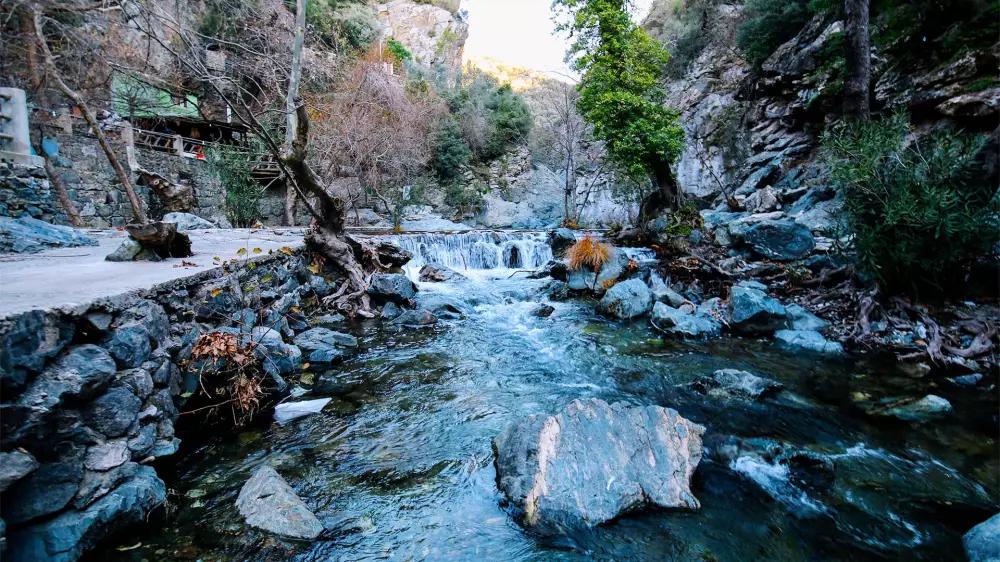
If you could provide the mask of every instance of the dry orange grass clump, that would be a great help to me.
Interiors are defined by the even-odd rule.
[[[595,271],[599,271],[610,258],[612,249],[611,245],[596,240],[588,235],[574,243],[567,251],[568,267],[573,270],[578,270],[585,266]]]

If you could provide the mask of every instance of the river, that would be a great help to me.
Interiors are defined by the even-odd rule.
[[[665,341],[643,320],[623,325],[596,316],[592,300],[547,301],[547,279],[533,281],[517,271],[539,266],[552,256],[540,234],[469,233],[402,237],[396,241],[419,254],[409,273],[424,260],[434,259],[467,273],[467,281],[419,284],[422,295],[451,301],[464,311],[464,318],[445,320],[432,329],[399,332],[375,322],[354,327],[364,351],[329,373],[314,374],[334,400],[322,413],[281,426],[272,425],[204,439],[160,469],[173,491],[169,516],[88,556],[92,560],[634,560],[962,560],[961,533],[997,511],[996,396],[917,380],[883,362],[869,359],[827,359],[779,351],[770,342],[730,337],[707,343]],[[553,540],[525,532],[509,514],[496,487],[490,440],[508,424],[532,413],[553,412],[583,397],[668,406],[707,427],[706,446],[710,449],[731,435],[747,444],[729,459],[709,453],[697,471],[692,488],[703,508],[692,512],[653,510],[630,514],[597,529]],[[329,530],[313,543],[284,542],[246,528],[233,505],[241,485],[262,462],[277,468]],[[945,420],[919,425],[865,415],[856,405],[857,397],[910,395],[931,390],[951,400],[956,412]],[[763,401],[725,399],[695,393],[687,383],[722,367],[743,369],[782,382],[784,391]],[[833,467],[832,481],[813,482],[798,477],[772,453],[778,449],[811,453]],[[531,314],[544,301],[556,309],[548,319]]]

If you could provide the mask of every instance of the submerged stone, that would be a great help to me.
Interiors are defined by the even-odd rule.
[[[544,534],[564,532],[578,526],[591,527],[604,523],[626,512],[649,505],[671,508],[697,509],[700,505],[690,490],[690,480],[701,458],[703,426],[690,422],[671,409],[658,406],[633,406],[623,403],[608,404],[600,399],[574,400],[555,415],[536,414],[510,426],[493,440],[498,487],[521,513],[523,524]]]
[[[323,530],[323,526],[282,477],[271,466],[260,466],[241,489],[235,504],[248,525],[285,537],[299,539],[315,539]]]
[[[708,315],[670,307],[661,302],[656,302],[653,308],[651,318],[652,325],[658,330],[667,334],[676,336],[700,338],[714,337],[720,335],[722,326],[718,320]]]
[[[782,389],[783,385],[773,380],[758,376],[748,372],[736,369],[724,369],[715,371],[712,375],[697,378],[692,385],[695,389],[705,394],[723,397],[756,400],[761,399]]]
[[[811,330],[778,330],[774,335],[776,340],[784,347],[795,350],[805,350],[819,353],[836,354],[844,353],[843,346],[838,342],[833,342],[826,339],[822,334],[817,331]]]

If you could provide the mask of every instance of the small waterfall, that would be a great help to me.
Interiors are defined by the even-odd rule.
[[[406,268],[419,267],[427,263],[439,264],[455,270],[522,269],[537,269],[552,259],[553,255],[545,232],[470,231],[461,233],[437,233],[403,234],[381,237],[385,241],[396,245],[412,253],[414,257]]]

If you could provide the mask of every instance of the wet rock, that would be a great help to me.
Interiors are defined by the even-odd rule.
[[[24,478],[18,481],[4,493],[2,507],[2,516],[9,524],[20,524],[61,510],[71,501],[76,494],[83,476],[82,468],[76,463],[68,462],[44,463]]]
[[[948,379],[954,384],[961,387],[965,387],[969,388],[974,387],[983,379],[983,375],[978,373],[971,374],[958,376]]]
[[[358,340],[353,336],[324,328],[313,328],[302,333],[295,337],[294,343],[304,350],[310,350],[325,346],[354,347],[358,347]]]
[[[614,248],[608,261],[597,274],[585,267],[577,270],[569,270],[567,274],[567,282],[569,289],[578,291],[587,290],[598,292],[603,292],[608,285],[619,280],[628,270],[629,258],[625,252],[620,249]]]
[[[403,309],[394,303],[392,302],[387,302],[383,307],[380,314],[381,318],[386,319],[393,319],[397,317],[403,313]]]
[[[150,511],[166,501],[166,488],[151,467],[142,466],[137,469],[136,474],[82,511],[68,511],[41,524],[20,528],[10,534],[8,552],[9,562],[34,562],[40,560],[51,562],[75,562],[83,553],[114,532],[128,525],[145,522]]]
[[[541,318],[546,318],[550,316],[556,309],[550,305],[540,304],[531,310],[530,315]]]
[[[782,261],[787,261],[800,259],[808,255],[815,248],[815,241],[809,227],[785,219],[784,221],[765,221],[750,226],[743,235],[743,240],[758,254],[766,258]]]
[[[550,260],[536,272],[527,275],[527,278],[534,279],[539,279],[547,277],[560,281],[566,281],[568,273],[568,266],[563,260]]]
[[[808,330],[819,331],[823,330],[829,326],[828,322],[816,316],[797,304],[790,304],[785,306],[786,311],[793,330]]]
[[[942,418],[948,416],[952,410],[952,406],[948,400],[939,396],[930,394],[918,399],[903,399],[892,402],[874,411],[877,415],[889,416],[912,422],[924,422]]]
[[[130,368],[139,367],[149,356],[152,350],[148,331],[143,324],[134,323],[122,326],[115,330],[110,341],[104,346],[111,354],[122,368]]]
[[[794,350],[804,350],[818,353],[835,354],[843,353],[843,346],[838,342],[833,342],[826,339],[820,332],[813,330],[777,330],[774,335],[776,341],[783,347]]]
[[[705,338],[718,336],[721,332],[722,325],[719,321],[708,315],[697,313],[689,309],[679,309],[670,307],[661,302],[657,302],[652,309],[651,322],[654,327],[664,333],[676,336],[698,338]]]
[[[127,389],[123,387],[118,386],[110,389],[104,394],[91,402],[83,411],[83,418],[88,426],[109,437],[116,437],[123,436],[137,419],[142,401]]]
[[[322,398],[314,400],[294,402],[288,402],[279,404],[275,407],[274,416],[275,421],[280,424],[286,423],[295,419],[320,412],[331,400],[331,398]]]
[[[652,293],[645,283],[638,279],[631,279],[615,285],[608,290],[602,298],[597,307],[598,312],[619,319],[630,319],[647,314],[653,308],[653,297]]]
[[[62,321],[58,316],[38,310],[19,315],[5,332],[0,340],[0,389],[8,397],[14,392],[21,390],[28,381],[27,372],[36,372],[42,370],[46,361],[55,356],[70,342],[74,334],[74,329],[71,323]]]
[[[278,333],[273,330],[267,329],[274,334],[259,342],[255,349],[255,353],[262,363],[265,372],[271,375],[280,391],[286,387],[282,376],[295,372],[299,368],[302,362],[302,352],[297,346],[284,343]]]
[[[548,236],[548,240],[552,250],[552,254],[557,257],[562,257],[568,248],[577,242],[575,232],[567,228],[559,228],[550,232]]]
[[[95,471],[106,471],[116,467],[120,466],[129,460],[131,456],[126,439],[118,439],[90,447],[87,451],[84,461],[84,465],[87,469]]]
[[[735,398],[753,400],[759,400],[776,393],[782,389],[783,385],[773,380],[758,376],[746,371],[734,369],[716,370],[712,375],[697,378],[692,384],[695,389],[704,394],[727,398]]]
[[[785,322],[787,311],[777,300],[766,295],[762,290],[753,287],[736,285],[732,287],[730,298],[730,319],[733,329],[741,332],[754,334],[769,333],[781,328]]]
[[[272,468],[268,466],[259,467],[241,489],[235,504],[248,525],[285,537],[314,540],[323,530],[323,526],[282,477]]]
[[[376,302],[382,303],[387,302],[391,302],[401,305],[406,305],[416,296],[417,288],[415,284],[404,274],[394,274],[380,273],[374,275],[369,286],[368,292]]]
[[[72,227],[51,224],[28,216],[23,216],[18,218],[0,217],[0,253],[36,253],[50,248],[65,247],[94,246],[98,245],[97,240]]]
[[[461,318],[467,314],[468,306],[459,300],[446,295],[431,293],[420,293],[416,299],[417,307],[423,309],[428,310],[440,319],[456,319]]]
[[[320,326],[320,327],[343,323],[346,321],[346,317],[338,313],[331,313],[312,319],[311,324],[315,326]]]
[[[438,322],[438,318],[428,310],[421,309],[419,310],[407,310],[391,321],[392,324],[410,328],[425,328],[433,326]]]
[[[419,281],[424,282],[450,282],[465,279],[465,277],[457,272],[439,264],[426,264],[419,270],[418,277]]]
[[[557,281],[550,284],[547,292],[547,296],[550,300],[558,302],[568,300],[571,296],[569,287],[567,283],[561,281]]]
[[[556,415],[536,414],[508,427],[493,442],[498,487],[522,514],[524,525],[543,533],[554,533],[578,526],[593,527],[644,505],[696,509],[700,505],[690,490],[690,479],[701,458],[704,427],[684,419],[674,410],[657,406],[636,407],[622,403],[608,404],[598,399],[574,400]]]
[[[190,213],[178,212],[172,212],[164,215],[161,222],[166,222],[177,223],[177,231],[183,231],[205,229],[217,229],[218,227],[211,222]]]
[[[32,455],[26,452],[16,450],[9,452],[0,452],[0,492],[4,491],[17,481],[23,478],[36,469],[39,465]]]
[[[970,562],[1000,562],[1000,512],[989,519],[975,526],[964,535],[962,541],[966,556]]]

